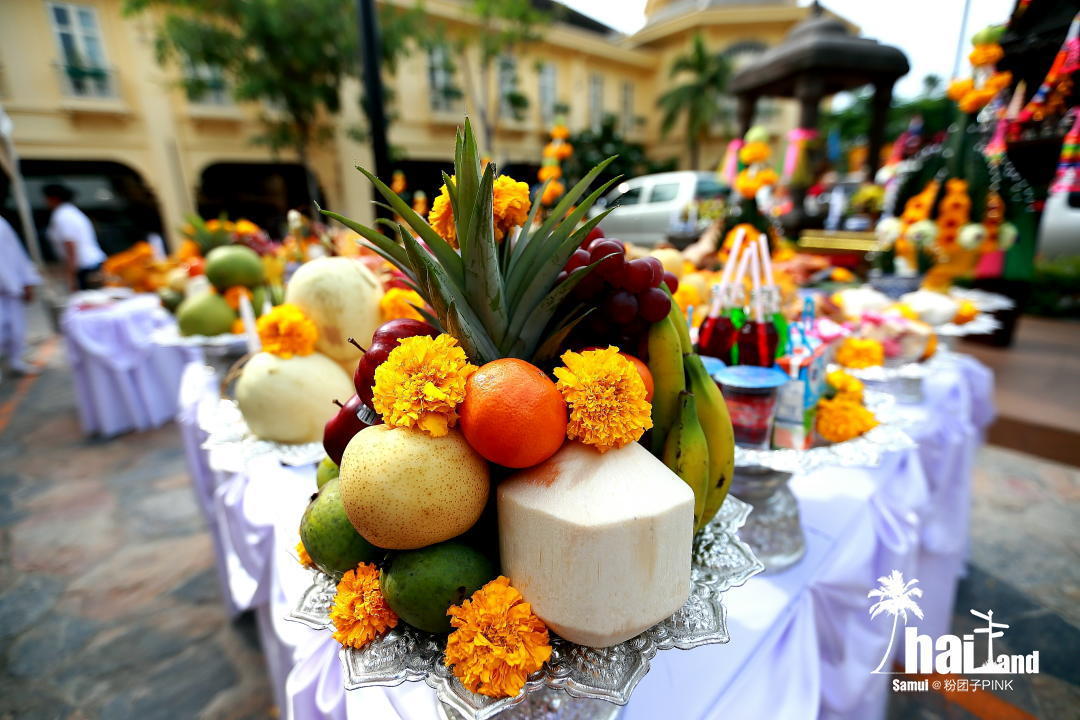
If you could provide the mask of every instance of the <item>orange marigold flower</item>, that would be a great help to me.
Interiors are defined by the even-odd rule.
[[[411,289],[394,287],[387,290],[379,302],[383,322],[405,318],[425,321],[424,317],[418,312],[417,307],[426,307],[426,303],[420,294]]]
[[[970,63],[974,66],[991,65],[995,64],[1003,58],[1004,52],[1001,46],[996,43],[990,43],[976,45],[968,57]]]
[[[975,319],[979,313],[978,307],[971,300],[962,300],[959,304],[958,308],[952,322],[958,325],[967,323]]]
[[[516,227],[521,226],[526,222],[531,205],[528,185],[505,175],[500,175],[494,180],[493,193],[494,233],[496,242],[500,241]]]
[[[455,222],[453,216],[452,206],[446,186],[442,185],[440,193],[435,199],[427,218],[428,222],[437,233],[453,247],[458,248]]]
[[[550,134],[552,138],[564,140],[569,137],[569,129],[564,124],[556,124],[551,128]]]
[[[302,541],[299,541],[296,546],[297,557],[300,564],[304,567],[314,569],[315,565],[312,559],[308,553]]]
[[[884,349],[881,343],[875,339],[850,337],[844,339],[836,352],[836,362],[843,367],[858,369],[882,365],[884,361]]]
[[[610,449],[619,448],[636,441],[652,426],[650,403],[646,399],[647,392],[643,380],[633,364],[620,353],[618,347],[610,346],[606,349],[588,350],[579,353],[568,350],[561,358],[565,366],[555,368],[554,373],[558,379],[557,386],[569,406],[570,414],[567,435],[570,440],[579,440],[603,453]]]
[[[537,176],[539,181],[543,182],[549,179],[556,179],[561,178],[562,174],[561,166],[557,165],[543,165],[539,170]]]
[[[946,93],[948,99],[958,102],[963,97],[974,88],[973,78],[954,79],[949,84]]]
[[[546,186],[541,197],[541,204],[545,206],[553,205],[565,192],[565,185],[560,181],[554,180]]]
[[[552,650],[546,625],[531,611],[531,607],[505,576],[499,576],[478,590],[460,606],[452,606],[447,612],[455,629],[447,638],[444,662],[458,679],[472,692],[495,698],[516,696],[523,688],[529,675],[539,670],[550,657]]]
[[[973,113],[979,111],[989,103],[997,93],[993,89],[987,88],[973,90],[968,93],[959,101],[958,106],[963,113]]]
[[[879,424],[872,412],[859,403],[849,398],[839,396],[831,400],[824,398],[818,402],[815,426],[818,433],[825,440],[832,443],[842,442],[860,436]]]
[[[772,151],[766,142],[750,142],[743,146],[739,151],[739,160],[746,165],[750,165],[767,161]]]
[[[984,87],[998,92],[1010,86],[1012,79],[1012,73],[1007,71],[993,73],[984,83]]]
[[[229,306],[234,310],[238,310],[240,306],[242,297],[246,296],[250,301],[253,297],[252,293],[247,287],[241,286],[234,286],[227,288],[223,296]]]
[[[747,168],[738,173],[735,183],[735,190],[743,197],[749,199],[755,197],[761,186],[754,175],[751,174]]]
[[[373,390],[373,407],[390,427],[416,428],[433,437],[444,437],[457,421],[456,407],[464,400],[466,381],[477,368],[468,362],[463,349],[458,346],[456,338],[444,333],[434,338],[419,336],[402,339],[375,371],[375,382]]]
[[[287,359],[294,355],[301,356],[311,355],[314,351],[318,333],[317,327],[297,306],[290,304],[282,304],[272,309],[257,319],[257,329],[263,351]]]
[[[361,648],[398,624],[398,617],[386,602],[379,585],[379,570],[372,564],[360,563],[356,569],[346,572],[339,583],[330,614],[330,618],[335,627],[334,638],[344,647]]]

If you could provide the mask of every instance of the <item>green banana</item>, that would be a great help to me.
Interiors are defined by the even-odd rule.
[[[697,398],[697,415],[707,440],[709,451],[709,485],[703,517],[697,528],[701,529],[716,515],[728,493],[733,478],[734,466],[734,439],[732,425],[726,403],[718,386],[709,375],[700,357],[694,354],[683,356],[690,388]]]
[[[678,394],[686,389],[681,340],[669,316],[650,326],[648,338],[649,361],[648,366],[654,382],[654,391],[652,401],[652,418],[653,424],[651,450],[657,457],[661,455],[668,433],[675,421],[678,411]]]
[[[684,391],[679,394],[679,410],[677,418],[666,439],[662,458],[665,465],[686,482],[694,492],[695,502],[694,508],[695,532],[702,523],[709,486],[709,450],[705,434],[698,419],[697,404],[693,393]]]

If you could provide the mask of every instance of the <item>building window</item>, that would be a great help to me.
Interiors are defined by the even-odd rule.
[[[553,126],[556,113],[557,73],[555,65],[549,62],[545,62],[540,65],[538,94],[542,121],[545,127]]]
[[[450,112],[454,110],[461,93],[454,83],[454,67],[452,63],[446,46],[439,44],[430,48],[428,52],[428,74],[431,109],[438,112]]]
[[[114,82],[106,61],[95,8],[69,3],[50,3],[48,9],[61,56],[59,66],[62,84],[67,94],[82,97],[111,97],[115,95]]]
[[[186,82],[188,97],[191,102],[199,104],[222,106],[230,104],[232,99],[224,76],[220,68],[202,63],[197,64],[188,62],[185,67]]]
[[[635,124],[634,99],[634,86],[632,82],[627,81],[622,84],[622,91],[621,122],[623,135],[629,135],[634,130]]]
[[[498,60],[499,115],[503,117],[511,117],[516,120],[523,120],[524,112],[528,105],[528,98],[518,90],[517,61],[512,55],[504,54]]]
[[[594,74],[589,77],[588,93],[589,125],[593,131],[599,131],[603,121],[604,110],[603,103],[603,79],[600,75]]]

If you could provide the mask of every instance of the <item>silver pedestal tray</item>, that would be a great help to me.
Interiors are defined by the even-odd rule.
[[[599,707],[625,705],[638,683],[650,669],[650,661],[658,651],[676,648],[685,650],[708,644],[729,643],[723,592],[742,584],[765,568],[746,543],[737,536],[752,508],[730,495],[713,521],[696,536],[692,564],[692,586],[688,600],[676,614],[630,640],[608,648],[588,648],[565,641],[552,633],[552,657],[544,667],[529,678],[524,689],[516,697],[496,699],[470,693],[443,664],[444,638],[402,624],[360,650],[341,650],[346,690],[375,686],[395,686],[407,681],[423,681],[435,691],[448,717],[454,720],[486,720],[512,708],[513,718],[604,718],[590,711],[594,704],[578,705],[569,698],[604,702]],[[334,579],[316,572],[312,583],[289,618],[314,628],[329,627],[329,611],[335,591]],[[544,696],[531,698],[543,690]]]
[[[236,466],[222,469],[242,470],[248,460],[256,456],[271,455],[284,465],[298,467],[319,462],[326,454],[321,442],[293,444],[273,442],[256,437],[250,431],[235,401],[225,398],[219,398],[216,403],[205,403],[200,406],[197,420],[199,427],[208,435],[203,447],[211,451],[220,447],[229,447],[233,452],[230,458]]]
[[[767,573],[778,572],[796,564],[806,554],[805,537],[800,521],[797,501],[788,485],[792,474],[758,466],[736,468],[730,492],[752,506],[754,510],[740,532],[740,536],[751,548],[764,565]]]

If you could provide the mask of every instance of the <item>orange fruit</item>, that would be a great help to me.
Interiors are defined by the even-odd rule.
[[[467,380],[464,401],[458,406],[459,426],[469,444],[488,461],[510,468],[525,468],[541,463],[557,452],[565,440],[568,417],[567,406],[556,386],[541,369],[520,359],[504,358],[483,365]]]
[[[622,351],[619,354],[631,361],[637,370],[642,379],[646,389],[646,400],[651,402],[654,392],[654,382],[650,371],[646,363],[634,356]],[[602,349],[599,346],[591,346],[583,349],[582,351]]]

